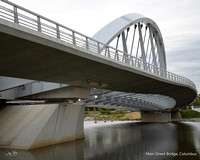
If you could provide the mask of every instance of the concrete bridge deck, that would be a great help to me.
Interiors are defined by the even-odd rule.
[[[0,75],[14,77],[53,82],[89,87],[104,88],[108,88],[112,90],[137,93],[156,94],[160,94],[169,96],[175,99],[178,107],[189,104],[196,96],[196,90],[189,86],[183,85],[175,81],[172,81],[159,76],[157,76],[130,66],[126,64],[113,60],[77,46],[64,42],[60,40],[41,33],[2,19],[0,19],[0,44],[2,44],[0,50],[0,56],[2,57],[0,60]]]

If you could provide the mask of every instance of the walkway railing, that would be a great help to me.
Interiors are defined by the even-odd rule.
[[[190,80],[186,78],[167,71],[145,62],[141,59],[139,59],[133,56],[128,55],[122,51],[116,49],[112,47],[102,43],[85,35],[78,32],[58,23],[51,20],[33,12],[15,4],[6,0],[0,0],[0,18],[16,23],[20,25],[42,33],[69,43],[96,53],[108,58],[112,59],[117,61],[137,68],[147,72],[167,79],[179,83],[189,86],[196,90],[195,84]]]

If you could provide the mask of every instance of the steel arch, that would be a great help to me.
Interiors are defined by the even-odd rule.
[[[158,34],[157,45],[159,45],[160,51],[160,55],[159,60],[160,64],[160,68],[167,70],[166,62],[166,58],[164,44],[161,32],[156,23],[151,19],[144,16],[140,14],[135,13],[131,13],[120,17],[114,20],[108,24],[96,33],[92,38],[93,38],[103,43],[108,45],[117,37],[130,27],[134,25],[139,23],[143,23],[147,24],[153,33],[155,37],[154,37],[156,41],[155,34]]]

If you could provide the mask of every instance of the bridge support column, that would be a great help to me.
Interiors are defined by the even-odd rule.
[[[63,103],[61,104],[53,104],[31,105],[24,105],[6,106],[0,108],[0,148],[6,148],[21,149],[25,150],[32,149],[45,146],[71,141],[73,141],[77,139],[84,138],[83,121],[84,117],[83,113],[85,108],[82,104],[75,104]]]
[[[179,121],[182,117],[180,112],[178,111],[174,111],[171,113],[171,117],[172,121]]]
[[[141,114],[142,122],[170,122],[171,120],[171,113],[154,113],[148,112],[150,113],[143,113]]]

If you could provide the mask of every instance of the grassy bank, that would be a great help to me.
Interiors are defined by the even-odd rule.
[[[94,120],[118,120],[122,121],[127,120],[140,120],[141,118],[141,116],[139,112],[129,112],[121,111],[105,112],[101,111],[103,112],[97,111],[86,111],[84,115],[86,119],[86,117],[88,117],[92,118]]]
[[[182,110],[180,111],[182,118],[188,118],[186,119],[193,118],[200,118],[200,112],[199,112],[192,110]]]

